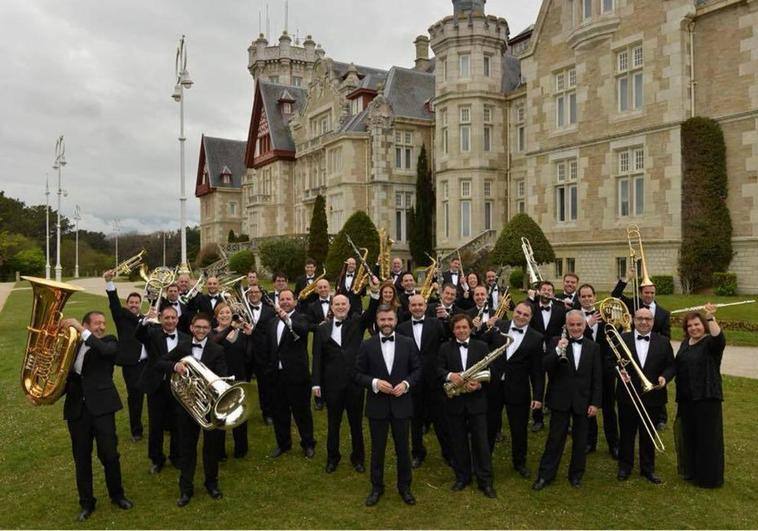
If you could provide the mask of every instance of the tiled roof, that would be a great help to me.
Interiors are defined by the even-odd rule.
[[[391,68],[383,90],[383,94],[392,107],[396,116],[429,120],[433,120],[433,114],[427,110],[426,103],[435,96],[435,76],[431,74],[395,66]]]
[[[279,108],[279,101],[284,95],[286,99],[294,99],[293,108],[293,114],[303,107],[308,93],[303,88],[272,83],[264,80],[258,80],[259,88],[271,137],[272,149],[279,150],[295,151],[295,146],[287,123]]]
[[[209,180],[208,184],[212,187],[225,188],[241,188],[242,178],[246,172],[246,167],[244,162],[244,158],[247,141],[234,140],[207,136],[203,136],[203,147],[205,154],[205,162],[208,170]],[[229,170],[231,174],[232,180],[231,184],[223,184],[221,181],[221,175],[225,169]]]

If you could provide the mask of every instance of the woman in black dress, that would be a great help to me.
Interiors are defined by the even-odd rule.
[[[675,431],[678,460],[678,470],[684,479],[702,487],[713,488],[723,485],[724,463],[722,404],[723,399],[720,366],[725,346],[725,338],[714,317],[716,306],[709,303],[704,306],[705,316],[699,312],[689,312],[683,321],[684,337],[675,360],[677,376],[676,395],[678,407]]]

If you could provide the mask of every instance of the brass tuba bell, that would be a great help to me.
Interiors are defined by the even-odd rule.
[[[21,384],[24,392],[35,405],[49,405],[55,403],[64,391],[68,374],[75,358],[79,334],[72,326],[65,330],[60,329],[63,308],[71,295],[84,289],[75,285],[35,277],[23,276],[21,278],[30,282],[33,290],[32,310],[24,359],[22,365]]]

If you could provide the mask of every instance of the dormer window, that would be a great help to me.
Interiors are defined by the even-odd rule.
[[[224,167],[220,175],[221,183],[222,184],[227,185],[231,185],[232,183],[232,174],[228,166],[224,166]]]
[[[350,102],[351,108],[351,113],[352,115],[356,115],[360,113],[363,109],[363,99],[362,97],[358,97],[354,99]]]
[[[292,104],[289,102],[286,102],[282,103],[282,114],[287,115],[293,114],[292,113]]]

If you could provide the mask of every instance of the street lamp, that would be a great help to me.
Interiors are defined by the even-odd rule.
[[[61,222],[60,218],[61,200],[61,196],[63,192],[61,185],[62,169],[66,164],[65,155],[65,147],[63,134],[57,139],[55,151],[55,159],[53,169],[58,170],[57,211],[56,234],[56,255],[55,278],[60,283],[62,274],[61,260]]]
[[[50,193],[49,184],[49,178],[46,173],[46,186],[45,190],[46,202],[46,232],[45,236],[46,248],[46,256],[45,277],[48,281],[50,278],[51,271],[50,256],[50,241],[49,218],[49,197]]]
[[[118,239],[120,227],[119,222],[118,220],[114,220],[113,223],[113,228],[115,235],[115,256],[116,266],[117,268],[119,263],[118,252]]]
[[[193,84],[187,69],[187,48],[185,42],[185,35],[182,35],[177,48],[175,63],[175,68],[176,82],[172,96],[173,99],[180,104],[180,130],[178,139],[180,144],[180,217],[181,251],[181,262],[180,267],[184,268],[188,268],[186,237],[186,200],[187,202],[185,183],[185,155],[184,144],[185,140],[184,131],[184,89],[190,89]]]
[[[78,204],[75,207],[73,218],[75,222],[75,261],[74,278],[79,278],[79,265],[78,242],[78,225],[81,218],[80,208]]]

